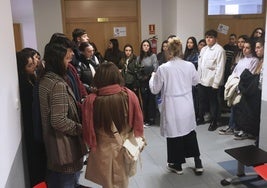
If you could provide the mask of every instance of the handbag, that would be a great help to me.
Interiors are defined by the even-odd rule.
[[[138,160],[140,160],[140,156],[141,152],[146,144],[144,138],[140,137],[135,137],[133,131],[130,133],[129,134],[128,139],[127,137],[124,141],[123,139],[119,133],[114,123],[112,123],[112,129],[114,136],[117,141],[122,147],[123,154],[124,158],[126,172],[128,175],[130,177],[136,174]]]

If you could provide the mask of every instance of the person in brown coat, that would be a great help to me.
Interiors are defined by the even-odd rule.
[[[85,99],[83,107],[83,114],[84,138],[90,149],[86,170],[85,178],[103,186],[103,188],[124,188],[128,187],[129,175],[124,158],[122,146],[119,144],[114,136],[115,132],[112,131],[112,125],[115,125],[123,140],[133,135],[136,137],[143,137],[143,120],[142,111],[136,95],[130,90],[123,86],[123,79],[118,69],[115,64],[110,62],[106,63],[102,63],[96,71],[93,83],[97,91],[91,94]]]

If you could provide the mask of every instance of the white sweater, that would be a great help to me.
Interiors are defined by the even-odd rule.
[[[223,84],[224,72],[226,60],[226,55],[224,49],[217,43],[216,43],[211,47],[207,46],[203,47],[200,53],[198,64],[198,71],[200,79],[200,84],[207,87],[212,87],[216,89],[218,89],[220,85],[222,85]]]

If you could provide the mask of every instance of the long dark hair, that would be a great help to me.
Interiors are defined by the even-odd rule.
[[[142,41],[140,47],[140,57],[139,62],[140,62],[146,57],[148,57],[152,55],[153,54],[150,41],[146,39]],[[143,47],[142,47],[145,42],[147,42],[149,45],[149,51],[148,52],[144,52],[143,49]]]
[[[256,28],[255,28],[251,34],[250,38],[255,41],[256,39],[257,41],[258,37],[254,37],[254,36],[257,31],[257,30],[261,30],[262,33],[260,38],[264,38],[265,36],[265,31],[262,27],[258,27]]]
[[[112,42],[113,47],[111,51],[113,54],[116,54],[120,52],[119,47],[119,43],[117,39],[113,38],[111,39],[110,40],[111,44]]]
[[[64,46],[60,44],[54,43],[48,43],[45,47],[44,57],[45,65],[45,72],[49,72],[50,71],[55,73],[64,78],[66,74],[66,68],[64,64],[64,58],[67,53],[67,48]]]
[[[164,40],[161,45],[161,52],[165,51],[163,50],[164,46],[164,44],[168,44],[168,40]]]
[[[260,38],[256,40],[255,45],[255,49],[256,47],[256,43],[260,43],[260,44],[264,49],[265,40],[262,38]],[[264,57],[258,57],[260,59]],[[264,56],[264,53],[263,54]]]
[[[127,47],[131,48],[132,51],[131,56],[135,55],[134,54],[133,47],[131,44],[126,44],[123,49],[123,58],[127,59],[126,58],[125,50]]]
[[[243,49],[239,49],[239,47],[237,51],[236,49],[233,60],[235,61],[236,57],[240,57],[243,58],[244,57],[243,53]],[[241,35],[238,37],[238,41],[239,39],[243,39],[245,42],[249,40],[249,37],[246,35]]]
[[[122,91],[116,94],[102,96],[98,96],[94,102],[94,125],[98,128],[103,128],[107,134],[113,134],[110,129],[113,121],[120,133],[126,126],[128,121],[128,113],[125,114],[125,112],[128,112],[128,98],[125,92]],[[94,79],[94,86],[98,89],[107,86],[116,84],[123,85],[123,79],[119,70],[115,64],[111,62],[103,62],[96,71]]]
[[[32,48],[28,47],[27,47],[25,48],[20,51],[25,52],[26,52],[30,53],[32,58],[33,58],[36,53],[40,58],[40,53],[36,50]]]
[[[189,56],[193,54],[199,53],[198,52],[198,46],[197,41],[195,37],[192,36],[188,38],[186,44],[186,46],[184,54],[184,59],[185,59]],[[187,42],[191,39],[193,42],[193,48],[191,49],[190,50],[187,46]]]
[[[111,48],[107,48],[104,55],[104,59],[107,61],[110,61],[114,63],[118,66],[119,63],[122,56],[122,53],[119,48],[119,43],[117,39],[113,38],[114,39],[110,39],[110,43],[111,42],[113,47]]]
[[[51,37],[49,43],[50,44],[55,43],[60,44],[66,47],[67,48],[75,49],[74,48],[75,44],[62,33],[54,33]]]
[[[22,50],[16,53],[17,64],[17,68],[19,80],[20,82],[24,80],[25,81],[29,81],[34,82],[36,78],[35,79],[35,75],[29,75],[28,72],[27,74],[25,69],[29,59],[30,57],[32,60],[32,53],[30,51],[24,50]]]
[[[130,62],[128,63],[135,61],[136,59],[136,55],[134,54],[133,47],[131,44],[126,44],[123,49],[122,58],[121,56],[120,62],[118,67],[121,69],[124,69],[126,64],[127,59],[130,59],[128,61]],[[131,53],[130,57],[126,57],[126,53],[125,52],[126,48],[131,48]]]

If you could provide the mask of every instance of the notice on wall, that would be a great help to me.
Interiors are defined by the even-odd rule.
[[[217,30],[218,32],[223,34],[227,35],[229,30],[229,26],[223,24],[219,24]]]
[[[115,27],[113,28],[114,32],[114,37],[125,37],[127,35],[126,31],[126,27]]]

